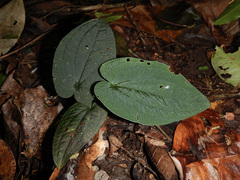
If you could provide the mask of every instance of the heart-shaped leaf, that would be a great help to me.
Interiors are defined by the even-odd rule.
[[[87,105],[90,107],[93,99],[91,92],[92,84],[102,79],[99,74],[98,71],[99,66],[105,61],[116,57],[115,41],[113,33],[110,26],[103,20],[95,19],[96,20],[91,20],[84,23],[74,29],[67,35],[62,39],[56,50],[54,58],[53,69],[53,79],[55,88],[58,95],[64,98],[72,97],[73,93],[77,101]]]
[[[211,62],[214,69],[220,78],[227,83],[229,83],[233,85],[233,86],[237,86],[240,82],[240,52],[239,50],[234,53],[225,53],[221,47],[216,46],[216,50],[215,55],[214,54],[211,58]]]
[[[104,63],[100,68],[100,74],[108,81],[102,81],[96,84],[94,91],[98,99],[111,111],[117,115],[134,122],[147,125],[162,125],[190,117],[204,110],[210,106],[209,101],[181,75],[176,75],[169,71],[169,66],[158,62],[147,61],[134,58],[119,58]]]
[[[64,166],[71,156],[82,148],[98,131],[104,122],[107,116],[107,112],[102,108],[95,103],[90,109],[89,107],[79,103],[76,103],[70,107],[64,115],[61,120],[56,130],[53,141],[53,159],[57,167],[60,168]]]

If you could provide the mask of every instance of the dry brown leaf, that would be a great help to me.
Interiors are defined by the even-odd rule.
[[[21,87],[25,88],[29,88],[33,87],[33,84],[39,80],[39,78],[37,74],[34,72],[36,72],[38,63],[36,59],[36,54],[34,53],[29,53],[25,55],[24,55],[23,59],[22,59],[17,68],[14,74],[14,78],[18,81],[21,86]]]
[[[25,154],[28,158],[32,158],[32,156],[36,156],[39,158],[40,154],[41,146],[44,136],[49,127],[55,118],[62,109],[63,108],[61,104],[59,104],[56,106],[49,107],[45,104],[44,100],[48,97],[48,95],[46,91],[42,86],[37,86],[39,87],[29,89],[25,89],[21,95],[19,101],[19,107],[21,108],[22,114],[22,123],[24,134],[24,138],[26,150]]]
[[[140,134],[144,136],[145,137],[156,140],[166,140],[166,137],[160,132],[158,132],[160,131],[155,128],[157,127],[154,127],[142,125],[139,124],[136,129],[135,133],[138,134]]]
[[[103,134],[105,131],[102,127],[99,131],[99,137],[98,139],[93,145],[86,149],[85,150],[83,154],[81,154],[78,160],[78,167],[75,172],[75,176],[76,176],[78,180],[90,180],[94,179],[94,177],[97,171],[92,165],[93,162],[99,157],[103,155],[104,155],[105,150],[109,147],[108,141],[103,139]]]
[[[110,156],[116,151],[124,145],[115,137],[116,136],[111,135],[109,136],[108,136],[110,147],[109,156]]]
[[[234,155],[232,156],[228,156],[211,159],[204,159],[200,161],[195,162],[188,165],[187,164],[186,171],[186,179],[199,179],[203,180],[216,179],[222,179],[229,180],[227,179],[236,180],[240,179],[240,173],[239,169],[240,165],[240,159],[239,155]]]
[[[132,19],[138,27],[134,27],[131,22],[131,20],[126,13],[120,20],[114,21],[116,24],[133,28],[137,28],[141,31],[148,33],[160,38],[165,41],[170,42],[172,42],[172,40],[177,38],[178,36],[182,35],[182,31],[181,30],[177,31],[167,30],[156,30],[155,24],[155,20],[152,17],[151,10],[150,8],[150,12],[144,5],[136,5],[138,6],[129,8],[129,12],[130,12]],[[125,11],[125,9],[123,8],[116,8],[112,9],[104,11],[104,13],[121,12]]]
[[[185,152],[190,150],[190,143],[193,143],[197,148],[198,146],[198,138],[206,131],[204,123],[202,119],[206,119],[211,123],[213,127],[217,126],[224,127],[225,125],[221,120],[218,113],[216,111],[209,109],[208,109],[194,116],[184,120],[180,122],[175,131],[173,145],[172,149],[178,152]],[[214,133],[218,132],[218,128],[213,130]]]
[[[225,116],[226,120],[234,120],[235,118],[233,117],[235,117],[234,113],[230,112],[226,112],[226,118]]]
[[[240,32],[239,22],[238,20],[234,21],[231,22],[231,23],[219,26],[214,26],[213,24],[213,20],[219,16],[229,5],[229,1],[223,0],[210,0],[212,1],[207,0],[203,1],[187,0],[191,5],[193,7],[194,7],[198,14],[203,17],[204,21],[206,22],[218,44],[222,44],[229,45],[232,41],[234,36],[239,32]]]
[[[194,116],[190,118],[184,120],[179,123],[175,131],[173,142],[173,146],[172,149],[178,152],[186,152],[190,150],[190,143],[192,143],[196,146],[198,146],[198,136],[205,130],[205,126],[203,121],[201,118],[200,114]]]
[[[164,141],[156,143],[156,140],[150,139],[146,143],[146,150],[149,157],[151,161],[161,175],[167,180],[174,180],[178,178],[177,171],[176,173],[175,165],[170,157],[167,152],[165,147],[166,147]]]
[[[5,142],[1,139],[0,140],[0,178],[1,180],[5,180],[14,179],[14,177],[16,169],[16,164],[15,159],[10,149]]]
[[[2,107],[2,111],[4,119],[3,118],[4,125],[4,129],[5,141],[7,142],[13,153],[17,158],[19,151],[19,149],[20,133],[22,129],[21,126],[21,114],[19,110],[15,104],[13,103],[12,99],[8,99],[8,101],[3,104]]]
[[[2,94],[0,94],[0,98],[3,102],[7,99],[2,98],[4,94],[5,94],[9,95],[5,98],[9,98],[11,96],[15,97],[19,96],[19,94],[22,90],[22,88],[21,87],[13,77],[13,76],[15,72],[14,70],[7,78],[4,82],[1,88],[2,92]]]

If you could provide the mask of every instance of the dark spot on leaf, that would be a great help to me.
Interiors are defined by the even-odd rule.
[[[221,74],[221,76],[225,79],[229,78],[233,75],[227,73],[225,74]]]
[[[164,87],[162,86],[161,84],[160,88]]]
[[[125,60],[128,62],[131,60],[128,58]]]
[[[140,60],[140,62],[144,62],[144,60]]]
[[[221,66],[219,66],[220,71],[221,70],[225,70],[224,71],[229,69],[229,67],[225,68],[224,68]]]
[[[150,65],[150,63],[147,63],[147,65]]]

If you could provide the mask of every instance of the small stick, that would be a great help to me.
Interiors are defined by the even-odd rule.
[[[21,47],[17,49],[2,56],[0,56],[0,59],[2,59],[14,54],[27,47],[34,44],[34,43],[43,37],[50,32],[51,32],[52,29],[50,29],[50,30],[44,33],[43,33],[26,44]],[[55,25],[52,25],[52,27],[55,27]]]
[[[172,142],[172,138],[168,136],[165,132],[161,127],[159,124],[159,126],[155,125],[156,128],[166,137],[169,142]]]

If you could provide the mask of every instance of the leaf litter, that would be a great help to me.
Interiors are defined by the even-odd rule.
[[[1,177],[28,178],[32,179],[42,177],[54,179],[71,176],[77,179],[88,176],[96,179],[100,176],[110,179],[174,179],[181,174],[188,179],[210,177],[219,178],[223,176],[238,180],[240,173],[235,169],[239,168],[240,130],[239,131],[240,110],[239,89],[223,82],[215,73],[210,64],[210,59],[207,54],[212,53],[216,44],[227,44],[226,50],[230,52],[236,50],[239,45],[238,35],[239,29],[238,22],[218,27],[212,26],[212,22],[229,4],[218,2],[219,6],[210,5],[206,3],[195,3],[195,1],[189,1],[202,18],[191,27],[181,29],[176,31],[156,29],[155,23],[160,20],[156,18],[154,13],[158,13],[159,6],[148,5],[140,3],[136,6],[126,4],[117,8],[107,9],[102,13],[121,12],[125,13],[121,19],[110,23],[117,37],[124,41],[123,45],[118,44],[118,54],[163,62],[171,66],[171,70],[176,74],[180,73],[187,79],[212,102],[221,100],[222,102],[203,112],[189,119],[160,127],[139,125],[124,120],[110,114],[105,124],[106,128],[99,137],[93,138],[79,153],[79,157],[71,159],[61,170],[56,169],[53,174],[54,166],[51,155],[51,142],[56,124],[62,104],[68,108],[73,101],[50,97],[56,95],[52,82],[50,72],[55,47],[63,36],[76,26],[74,23],[69,23],[69,19],[79,21],[79,15],[84,13],[77,10],[76,5],[63,1],[56,1],[33,4],[26,3],[28,13],[24,31],[12,51],[17,50],[13,55],[3,58],[1,62],[1,71],[8,76],[1,88],[1,108],[2,112],[1,125],[1,138],[8,144],[0,147],[8,162],[12,162],[10,171],[6,171],[6,165],[0,166],[2,172]],[[92,149],[100,142],[109,143],[110,150],[106,145],[99,149],[100,158],[95,151],[91,155]],[[80,168],[94,167],[91,177],[88,170],[78,175]],[[48,106],[45,102],[46,98],[52,101],[52,106]],[[88,15],[93,18],[94,11],[88,11]],[[229,119],[229,113],[234,114],[233,118]],[[173,4],[165,4],[165,9]],[[207,65],[207,69],[198,69]],[[207,7],[209,11],[201,11]],[[43,11],[48,6],[47,13]],[[174,168],[178,163],[179,168]],[[20,49],[26,44],[25,48]]]

